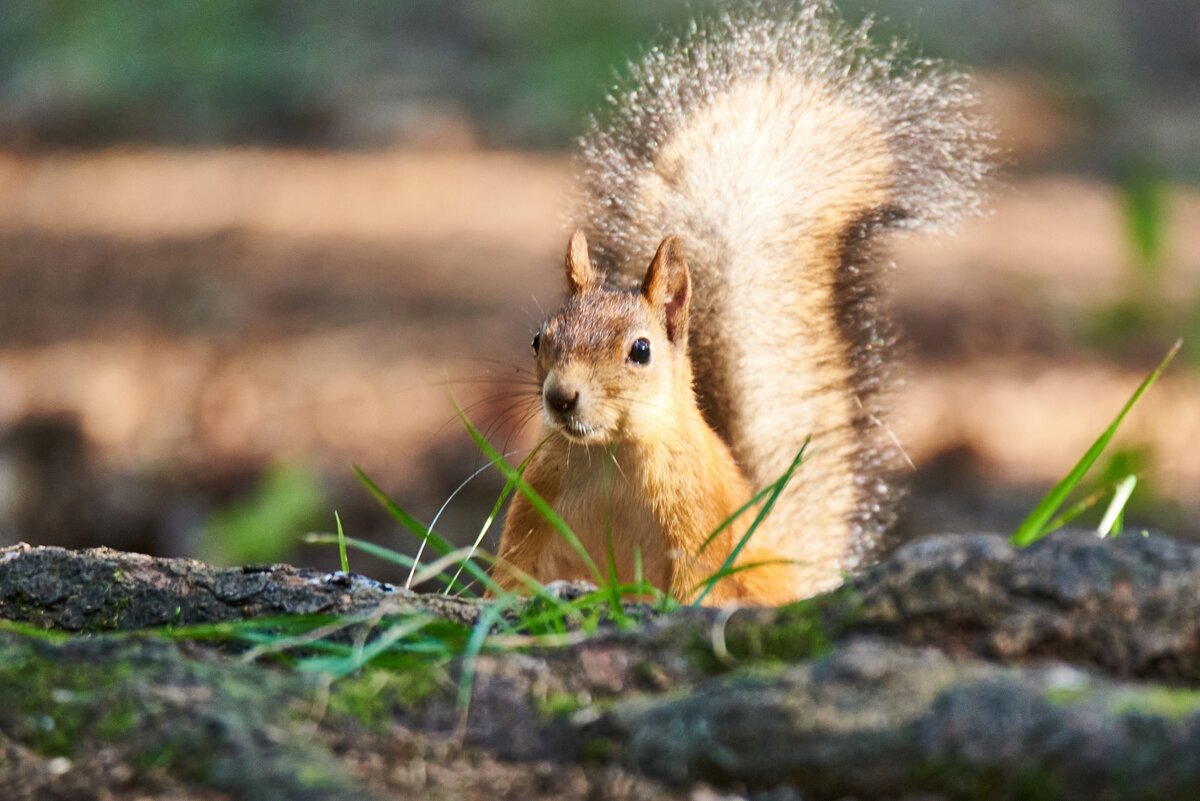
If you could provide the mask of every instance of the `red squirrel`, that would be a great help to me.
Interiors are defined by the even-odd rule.
[[[863,561],[893,512],[895,448],[885,429],[890,333],[878,284],[881,235],[894,228],[945,228],[977,210],[991,150],[988,129],[973,116],[974,96],[967,78],[938,64],[872,45],[865,24],[851,29],[825,0],[808,0],[778,19],[751,8],[696,27],[688,37],[648,52],[581,143],[579,226],[567,249],[567,302],[541,325],[534,340],[545,425],[544,441],[526,468],[525,478],[569,524],[598,565],[613,557],[618,579],[632,582],[639,559],[645,579],[685,600],[726,561],[752,513],[700,547],[732,512],[782,475],[811,436],[811,451],[741,555],[739,564],[763,563],[719,582],[705,601],[775,604],[828,590]],[[580,559],[518,494],[508,510],[494,575],[502,586],[520,588],[516,570],[540,580],[591,578]]]

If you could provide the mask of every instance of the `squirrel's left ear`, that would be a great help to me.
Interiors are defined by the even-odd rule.
[[[581,229],[576,229],[571,236],[568,246],[566,257],[566,273],[569,293],[573,294],[596,286],[598,277],[590,259],[586,237]]]
[[[668,338],[673,344],[682,341],[686,336],[690,295],[690,278],[681,243],[677,236],[669,235],[662,241],[645,275],[641,289],[643,295],[652,306],[663,310]]]

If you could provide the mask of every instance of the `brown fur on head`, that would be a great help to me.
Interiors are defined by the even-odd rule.
[[[549,428],[576,444],[597,445],[655,435],[671,423],[677,391],[691,393],[691,372],[687,354],[687,326],[691,282],[679,239],[670,235],[662,241],[638,289],[624,290],[607,287],[589,259],[586,237],[578,230],[570,238],[565,261],[568,295],[566,302],[540,326],[534,344],[545,419]]]

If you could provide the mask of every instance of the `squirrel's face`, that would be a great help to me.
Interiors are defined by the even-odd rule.
[[[670,411],[673,347],[639,295],[595,288],[575,295],[542,325],[534,339],[544,418],[549,426],[573,442],[590,445],[605,444],[636,433],[637,426],[648,424]]]
[[[621,439],[661,438],[663,427],[672,425],[677,391],[691,392],[691,374],[686,347],[686,321],[690,284],[678,241],[670,237],[660,247],[640,288],[620,290],[603,287],[589,260],[583,234],[575,232],[567,255],[568,301],[540,327],[533,340],[544,416],[548,426],[572,442],[588,445],[608,444]]]

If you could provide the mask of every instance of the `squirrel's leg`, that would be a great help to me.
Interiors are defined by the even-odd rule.
[[[492,580],[503,590],[520,591],[526,588],[523,579],[527,576],[543,582],[549,579],[541,574],[545,561],[544,554],[554,535],[550,525],[521,494],[516,493],[509,507],[497,554],[497,562],[491,572]]]

